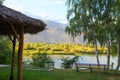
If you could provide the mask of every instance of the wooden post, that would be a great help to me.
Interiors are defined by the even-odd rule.
[[[18,80],[22,80],[22,60],[23,48],[24,35],[24,27],[22,25],[19,32],[19,39],[20,39],[19,43],[18,56],[18,76],[17,74]]]
[[[79,72],[79,70],[78,65],[80,64],[75,63],[76,67],[76,71]]]
[[[104,65],[104,72],[106,68],[106,65]]]
[[[17,39],[20,44],[20,41],[17,33],[15,29],[15,28],[12,23],[8,23],[10,24],[13,31],[13,36],[14,34],[13,39],[12,41],[12,37],[8,34],[9,37],[13,44],[13,52],[12,59],[11,70],[10,79],[8,80],[14,80],[14,73],[13,75],[14,71],[14,56],[15,52],[16,40]],[[21,34],[22,32],[21,31],[23,30],[20,30]],[[19,50],[18,53],[20,52]],[[19,32],[19,34],[20,34],[20,33]],[[23,32],[23,34],[24,34],[24,33]]]
[[[89,68],[91,73],[94,72],[92,70],[92,66],[93,65],[89,64]]]
[[[54,62],[52,62],[52,67],[54,70]]]
[[[14,58],[15,54],[15,50],[16,42],[16,38],[14,34],[12,42],[13,44],[13,50],[12,59],[11,70],[10,79],[8,80],[14,80],[14,60],[15,56]]]

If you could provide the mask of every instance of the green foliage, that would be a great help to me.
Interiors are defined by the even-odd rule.
[[[73,64],[77,62],[79,57],[77,56],[76,56],[72,58],[68,57],[62,59],[63,63],[62,62],[62,67],[66,69],[67,68],[72,68]]]
[[[67,32],[69,36],[70,35],[73,39],[73,43],[74,41],[75,36],[76,37],[78,33],[76,31],[72,25],[72,27],[68,27],[68,25],[65,30],[66,34]]]
[[[1,37],[4,39],[0,39],[0,64],[6,64],[10,63],[12,54],[12,47],[11,49],[12,46],[9,40],[4,37],[5,38]]]
[[[52,62],[52,60],[46,53],[40,54],[41,53],[36,53],[32,55],[32,60],[31,64],[36,67],[45,67],[45,62]]]
[[[95,43],[96,41],[100,43],[102,45],[104,45],[106,40],[106,39],[110,39],[110,36],[106,36],[109,34],[112,36],[110,33],[113,29],[113,27],[112,23],[114,23],[116,17],[114,17],[112,16],[116,16],[116,14],[115,10],[118,10],[116,4],[117,0],[111,1],[113,0],[67,0],[67,11],[68,9],[67,14],[67,18],[70,24],[70,26],[68,27],[66,27],[66,31],[68,34],[72,34],[72,36],[75,36],[80,34],[81,32],[84,33],[84,40],[87,40],[88,43]]]
[[[6,0],[4,0],[0,0],[0,5],[1,5],[4,3],[2,2]]]
[[[84,41],[86,41],[95,45],[95,51],[97,59],[98,65],[99,63],[98,52],[97,43],[98,43],[102,46],[106,45],[108,48],[108,58],[107,63],[109,66],[110,58],[110,45],[111,43],[116,41],[116,42],[119,46],[120,38],[120,34],[119,36],[120,30],[120,26],[119,28],[120,22],[120,0],[67,0],[67,18],[70,24],[70,26],[65,29],[67,29],[67,33],[72,34],[72,36],[75,36],[82,32],[84,35]],[[120,67],[120,59],[118,56],[119,60],[118,58],[119,65]],[[73,34],[73,32],[75,33],[77,34]],[[120,56],[120,51],[119,54]]]
[[[68,27],[66,27],[66,31],[68,34],[72,34],[72,36],[75,36],[82,32],[84,33],[84,40],[87,40],[88,43],[93,43],[93,45],[96,41],[98,42],[102,45],[106,45],[109,40],[112,41],[114,41],[114,37],[117,37],[118,40],[120,29],[119,27],[118,27],[120,23],[120,1],[118,0],[67,0],[67,18],[70,24],[70,26]],[[114,30],[114,34],[113,32]]]
[[[111,45],[111,52],[113,56],[115,55],[116,57],[117,53],[117,48],[115,44],[113,45]]]

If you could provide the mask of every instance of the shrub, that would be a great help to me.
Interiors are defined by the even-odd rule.
[[[12,49],[11,47],[13,46],[11,45],[9,40],[5,37],[2,38],[4,39],[0,39],[0,64],[10,64],[11,63]]]
[[[52,62],[52,60],[46,53],[40,54],[41,53],[36,53],[32,55],[32,63],[31,61],[32,66],[39,67],[45,67],[45,62]]]
[[[80,57],[76,56],[72,58],[68,57],[62,59],[63,63],[62,62],[62,67],[66,69],[67,68],[72,68],[74,63],[78,60],[78,58]]]

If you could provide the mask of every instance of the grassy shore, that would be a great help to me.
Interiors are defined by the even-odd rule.
[[[52,71],[35,71],[24,69],[23,70],[23,80],[120,80],[120,72],[108,71],[110,72],[100,72],[98,71],[91,73],[89,71],[85,72],[85,71],[80,72],[76,72],[75,70],[68,69],[70,70],[66,69],[68,70],[56,70],[56,69]],[[0,68],[0,80],[9,80],[10,70],[10,68]],[[17,70],[15,70],[15,80],[17,80],[16,75],[17,77]]]

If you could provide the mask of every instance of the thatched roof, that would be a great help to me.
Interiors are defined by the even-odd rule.
[[[18,34],[19,32],[20,27],[24,27],[24,33],[36,34],[37,33],[40,31],[44,30],[46,25],[43,21],[29,17],[19,12],[6,7],[2,5],[0,5],[0,34],[4,35],[9,34],[13,34],[13,30],[12,30],[11,26],[14,26],[15,29]]]

